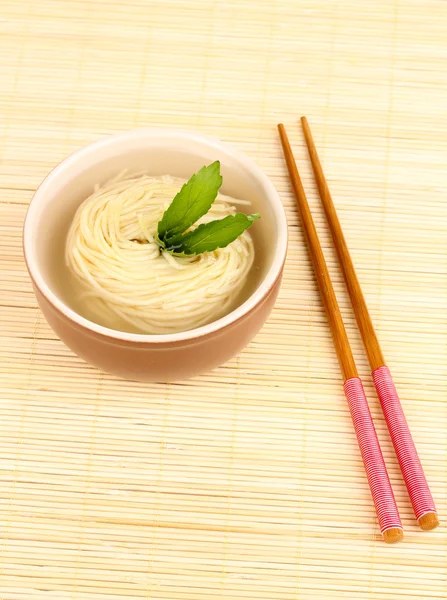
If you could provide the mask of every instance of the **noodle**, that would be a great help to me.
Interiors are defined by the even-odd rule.
[[[237,239],[226,247],[194,256],[177,257],[161,250],[154,240],[158,224],[164,212],[185,181],[167,176],[156,178],[143,175],[124,179],[118,178],[95,190],[82,204],[77,211],[69,231],[66,246],[66,263],[75,280],[76,303],[86,317],[110,328],[148,334],[173,333],[192,329],[213,321],[232,310],[239,298],[254,260],[254,248],[250,234],[246,231]],[[235,204],[249,204],[219,194],[208,213],[199,220],[197,224],[204,223],[236,213]]]

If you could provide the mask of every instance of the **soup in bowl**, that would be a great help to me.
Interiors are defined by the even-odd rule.
[[[82,148],[66,159],[47,176],[32,199],[24,225],[24,254],[38,302],[49,323],[61,340],[81,357],[103,370],[125,378],[143,381],[171,381],[184,379],[215,368],[239,352],[257,333],[270,313],[279,290],[287,246],[287,225],[281,201],[274,187],[259,167],[243,154],[218,140],[193,132],[174,130],[140,129],[114,135]],[[160,223],[184,182],[203,171],[204,166],[217,164],[222,178],[222,186],[208,213],[183,235],[174,235],[175,223],[171,217],[172,237],[161,237]],[[193,243],[187,232],[221,218],[228,220],[235,236],[234,224],[245,222],[247,229],[225,247]],[[192,246],[204,252],[190,255]],[[190,206],[183,214],[191,215]],[[247,221],[255,216],[255,224]],[[201,235],[209,243],[210,237]],[[131,184],[135,193],[130,195]]]

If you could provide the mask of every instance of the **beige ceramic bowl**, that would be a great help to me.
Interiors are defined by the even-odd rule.
[[[24,254],[38,302],[47,320],[58,336],[78,355],[103,370],[125,378],[143,381],[168,381],[184,379],[212,369],[228,360],[243,348],[261,328],[272,308],[279,290],[287,246],[287,229],[284,211],[276,189],[257,165],[238,151],[215,139],[193,132],[175,130],[141,129],[114,135],[85,147],[68,157],[47,176],[32,199],[24,224]],[[205,326],[181,333],[162,335],[144,335],[121,332],[101,326],[84,318],[71,309],[64,296],[63,277],[63,252],[65,236],[77,207],[92,191],[95,184],[102,183],[124,169],[134,172],[145,171],[154,176],[169,174],[187,179],[202,166],[220,159],[224,183],[222,193],[253,201],[249,212],[260,212],[262,217],[252,228],[257,256],[256,286],[251,296],[230,314]]]

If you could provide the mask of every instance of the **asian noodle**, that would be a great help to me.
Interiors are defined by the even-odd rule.
[[[175,333],[192,329],[216,320],[233,309],[238,300],[254,260],[254,248],[251,236],[247,231],[226,247],[194,256],[177,257],[161,251],[154,238],[159,220],[185,181],[167,176],[157,178],[144,175],[116,179],[97,189],[82,204],[77,211],[69,231],[66,246],[66,263],[75,280],[76,303],[83,315],[107,327],[145,334]],[[219,194],[209,211],[197,224],[203,223],[235,213],[235,204],[249,204]]]

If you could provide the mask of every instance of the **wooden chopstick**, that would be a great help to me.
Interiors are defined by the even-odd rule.
[[[315,177],[341,267],[371,368],[374,382],[382,407],[390,434],[416,517],[421,528],[425,530],[435,529],[439,524],[435,505],[430,491],[390,373],[385,361],[355,270],[318,155],[307,119],[302,117],[301,122]]]
[[[347,399],[374,502],[379,523],[383,538],[387,543],[394,543],[403,539],[403,530],[389,479],[361,381],[360,380],[328,270],[306,197],[284,126],[280,123],[278,127],[285,158],[301,218],[321,295],[327,315],[336,351],[343,375],[345,395]]]

